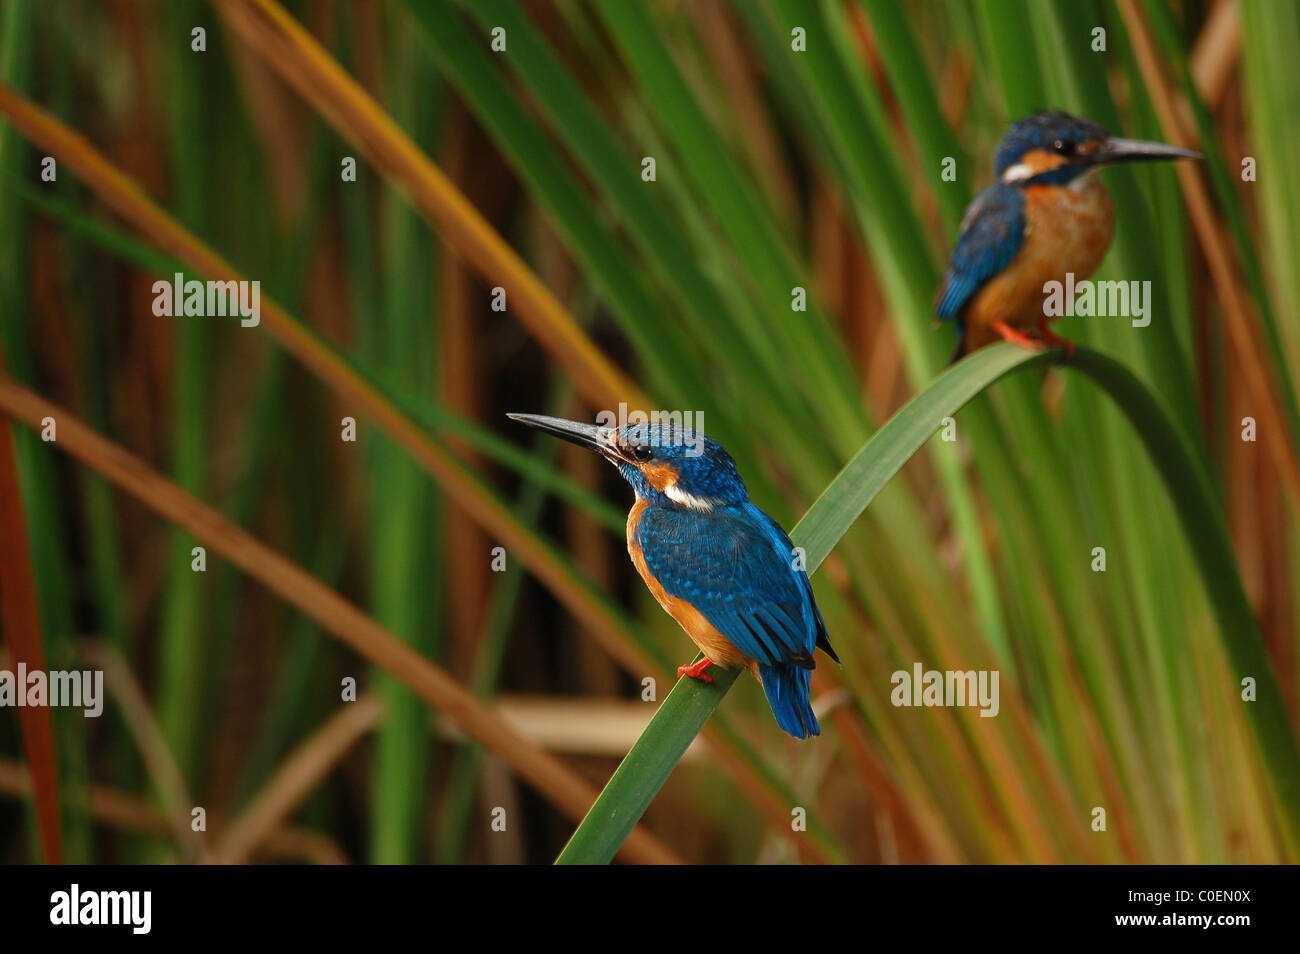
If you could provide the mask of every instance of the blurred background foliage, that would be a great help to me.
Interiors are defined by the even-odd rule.
[[[9,124],[0,129],[0,326],[5,374],[77,416],[357,605],[598,788],[651,716],[641,680],[654,675],[660,698],[694,649],[644,590],[624,556],[625,485],[595,457],[507,425],[507,410],[588,418],[621,400],[703,413],[704,428],[732,451],[757,503],[789,528],[873,431],[942,369],[953,340],[931,323],[931,299],[966,202],[990,180],[993,149],[1009,121],[1041,108],[1066,108],[1124,135],[1196,146],[1204,164],[1108,169],[1118,234],[1098,278],[1152,281],[1153,322],[1064,318],[1060,332],[1120,359],[1156,393],[1220,493],[1238,559],[1294,729],[1297,674],[1297,370],[1300,366],[1300,188],[1289,171],[1300,148],[1300,6],[1276,1],[896,0],[395,0],[355,2],[7,0],[0,13],[0,80],[86,139],[65,143],[56,183],[40,181],[42,148]],[[959,415],[957,442],[932,441],[880,495],[815,580],[843,671],[817,670],[823,739],[797,746],[773,725],[757,686],[744,679],[644,818],[666,850],[684,861],[1273,862],[1296,859],[1241,699],[1242,677],[1229,663],[1166,491],[1119,411],[1078,376],[1042,369],[1005,380]],[[18,423],[12,437],[45,650],[51,668],[103,664],[111,693],[103,719],[54,712],[66,860],[550,861],[572,830],[572,817],[413,693],[400,672],[367,661],[221,557],[192,572],[193,537]],[[288,313],[253,330],[225,321],[154,317],[151,283],[178,270],[203,278],[203,267],[85,168],[93,151],[138,183],[161,209]],[[891,672],[925,668],[1001,670],[1001,714],[890,706]],[[0,851],[8,862],[42,858],[16,717],[0,716]],[[451,470],[337,386],[346,377],[423,435]],[[207,808],[209,833],[189,832],[190,805]],[[339,702],[346,676],[361,683],[362,703]],[[808,808],[809,832],[789,831],[794,805]],[[339,440],[342,417],[357,417],[358,441]],[[1094,806],[1107,809],[1107,832],[1091,831]]]

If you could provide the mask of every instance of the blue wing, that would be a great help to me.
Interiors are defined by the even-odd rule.
[[[691,603],[720,632],[742,652],[768,666],[791,663],[809,669],[813,667],[813,650],[824,629],[805,571],[795,569],[793,545],[778,525],[751,504],[705,512],[656,507],[646,508],[635,531],[647,566],[668,594]]]
[[[1023,243],[1026,222],[1024,197],[1020,188],[997,183],[981,192],[968,207],[936,305],[936,313],[941,320],[958,317],[969,301],[986,282],[1009,265]]]

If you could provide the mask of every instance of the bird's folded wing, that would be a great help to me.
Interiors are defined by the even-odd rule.
[[[656,507],[645,510],[636,530],[646,565],[668,594],[690,603],[739,650],[763,664],[794,663],[811,669],[812,653],[816,637],[810,599],[794,566],[795,554],[779,552],[770,533],[745,512],[728,509],[686,512]]]
[[[1025,201],[1021,190],[1011,185],[997,184],[986,189],[973,201],[967,211],[947,272],[936,301],[936,315],[943,320],[958,316],[974,294],[991,278],[1008,266],[1023,244],[1025,229]]]

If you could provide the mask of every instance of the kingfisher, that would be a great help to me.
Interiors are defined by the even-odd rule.
[[[1015,122],[999,144],[994,165],[998,181],[980,193],[967,208],[943,283],[936,298],[936,313],[941,320],[955,319],[959,339],[952,360],[1001,338],[1028,348],[1064,346],[1071,355],[1074,345],[1050,331],[1044,309],[1045,283],[1065,280],[1068,272],[1081,282],[1097,269],[1113,239],[1114,211],[1108,192],[1095,174],[1108,163],[1201,157],[1196,152],[1166,144],[1113,137],[1097,123],[1057,111],[1039,113]]]
[[[798,740],[821,734],[810,700],[810,683],[816,647],[837,662],[801,556],[779,524],[753,504],[731,456],[721,445],[689,426],[657,421],[610,427],[533,414],[508,414],[509,418],[595,451],[615,466],[636,494],[627,522],[627,546],[632,562],[656,600],[698,646],[704,658],[677,668],[678,676],[712,682],[710,667],[746,668],[759,680],[779,726]]]

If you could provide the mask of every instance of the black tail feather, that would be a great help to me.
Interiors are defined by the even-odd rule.
[[[823,632],[818,635],[816,646],[824,651],[835,663],[840,664],[841,661],[830,644],[827,634]]]

